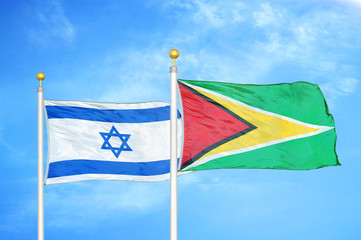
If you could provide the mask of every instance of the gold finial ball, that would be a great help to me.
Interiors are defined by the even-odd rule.
[[[174,49],[172,49],[171,51],[170,49],[169,56],[173,59],[174,59],[178,58],[179,54],[178,50]]]
[[[41,72],[39,72],[36,76],[39,81],[41,81],[45,79],[45,74]]]

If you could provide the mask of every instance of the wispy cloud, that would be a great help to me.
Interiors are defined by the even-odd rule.
[[[301,69],[306,81],[311,81],[325,85],[341,81],[344,83],[349,82],[353,87],[357,81],[353,78],[346,78],[343,76],[357,75],[357,67],[349,64],[345,58],[350,51],[360,51],[361,35],[354,26],[358,18],[354,15],[335,9],[321,10],[314,9],[300,16],[296,15],[288,10],[275,7],[268,3],[260,5],[260,11],[256,11],[253,15],[254,19],[254,25],[259,28],[265,33],[266,39],[255,43],[254,47],[250,50],[248,58],[258,65],[264,66],[258,69],[264,73],[282,64],[291,64]],[[348,96],[341,90],[342,93],[333,96]]]
[[[326,83],[320,85],[320,87],[328,98],[328,102],[331,107],[334,107],[335,103],[335,102],[339,97],[343,97],[355,93],[359,83],[359,80],[352,78],[341,78],[339,79],[335,79]]]
[[[331,1],[343,3],[350,4],[354,6],[361,7],[361,0],[329,0]]]
[[[186,11],[193,23],[201,24],[208,27],[215,28],[219,28],[229,24],[237,24],[244,21],[243,10],[244,12],[244,4],[240,1],[217,1],[195,0],[188,0],[184,1],[176,0],[171,1],[167,1],[165,5],[166,8],[179,8],[182,12]],[[178,16],[181,17],[181,15]]]
[[[136,49],[131,47],[126,49],[122,48],[115,48],[108,52],[100,55],[89,64],[87,68],[80,69],[76,76],[65,76],[60,86],[56,86],[59,92],[66,92],[66,98],[71,99],[85,101],[114,102],[125,103],[136,102],[159,101],[169,101],[169,68],[172,62],[168,55],[170,49],[162,47],[155,46],[144,48],[140,47]],[[82,96],[79,100],[79,89],[82,89]]]
[[[0,147],[2,147],[6,149],[10,154],[7,155],[9,156],[24,157],[26,154],[23,150],[16,148],[10,144],[4,139],[3,134],[3,129],[1,125],[0,126]],[[4,151],[0,151],[0,160],[2,160],[6,157],[4,157],[5,152]]]
[[[149,101],[152,99],[157,99],[160,101],[169,101],[169,75],[168,70],[164,66],[171,66],[171,60],[168,56],[168,49],[155,47],[153,48],[135,50],[137,49],[120,50],[116,50],[105,57],[104,65],[99,70],[99,74],[105,79],[99,79],[102,83],[103,93],[98,97],[98,101],[139,102]],[[114,88],[114,86],[121,86],[118,88]]]
[[[268,75],[276,68],[283,65],[289,66],[290,64],[301,71],[305,81],[310,81],[320,83],[332,81],[336,74],[340,78],[352,72],[356,72],[356,68],[346,63],[345,58],[347,51],[361,50],[361,35],[356,26],[359,18],[355,14],[351,14],[346,10],[335,7],[326,8],[310,8],[300,14],[289,9],[271,2],[255,3],[247,3],[239,1],[213,2],[196,0],[192,1],[170,1],[165,4],[166,8],[178,13],[182,20],[178,25],[187,25],[187,31],[179,31],[168,38],[169,42],[174,42],[189,51],[182,53],[182,70],[180,75],[184,78],[193,79],[228,81],[243,83],[266,83],[277,76]],[[242,38],[248,39],[248,35],[257,40],[244,46]],[[212,41],[212,48],[208,47],[207,41]],[[229,40],[223,36],[232,36]],[[222,40],[218,39],[217,36],[222,36]],[[233,15],[233,10],[238,13]],[[289,76],[291,82],[293,77]],[[288,77],[283,75],[283,79]]]
[[[353,65],[346,62],[347,51],[361,51],[361,35],[356,27],[357,17],[345,11],[333,7],[325,9],[311,8],[301,14],[275,4],[271,2],[251,3],[230,0],[218,2],[201,0],[189,0],[183,1],[174,0],[159,4],[159,8],[169,12],[171,16],[177,15],[174,21],[174,30],[148,40],[148,47],[144,48],[115,49],[96,61],[92,70],[92,77],[98,76],[97,86],[100,93],[95,100],[100,101],[139,102],[156,99],[164,101],[169,101],[169,80],[168,69],[163,67],[171,65],[168,55],[169,48],[163,47],[171,45],[179,49],[181,55],[178,61],[179,78],[221,81],[244,83],[271,83],[268,81],[292,81],[295,76],[286,76],[287,72],[280,76],[274,75],[274,70],[282,66],[291,66],[303,75],[301,80],[314,82],[321,84],[337,79],[350,78],[357,79],[356,73],[358,69]],[[244,43],[243,39],[249,36],[256,41]]]
[[[4,236],[3,234],[5,234],[5,236],[9,236],[13,237],[16,239],[24,239],[24,236],[30,235],[26,232],[26,229],[30,229],[34,228],[33,220],[34,221],[36,221],[34,217],[32,216],[36,216],[36,203],[33,203],[33,205],[28,207],[28,206],[24,207],[24,205],[21,206],[13,212],[8,214],[1,213],[0,216],[1,217],[0,224],[0,236]],[[24,204],[28,205],[27,203]]]
[[[284,22],[281,29],[271,29],[264,25],[261,27],[266,27],[265,31],[268,32],[268,43],[260,43],[259,48],[265,50],[262,52],[271,54],[275,57],[268,61],[268,65],[288,61],[299,66],[309,78],[304,80],[312,81],[319,83],[327,98],[329,105],[335,106],[337,98],[345,97],[354,93],[359,81],[354,77],[344,77],[347,76],[357,75],[357,69],[354,65],[349,65],[342,55],[346,54],[339,51],[360,51],[361,36],[352,25],[357,21],[352,15],[348,16],[344,13],[332,9],[325,11],[313,11],[301,17],[296,17],[289,13],[286,13],[288,23]],[[271,6],[267,6],[266,12],[275,12],[268,9]]]
[[[245,219],[258,219],[267,216],[273,216],[280,208],[287,209],[289,206],[286,201],[282,204],[274,204],[276,199],[270,199],[269,196],[272,196],[272,192],[290,191],[294,184],[290,182],[272,182],[272,183],[256,181],[250,182],[245,179],[240,178],[239,172],[236,173],[231,170],[214,170],[218,172],[208,171],[201,171],[191,174],[185,176],[179,180],[179,190],[180,194],[189,195],[193,197],[187,202],[180,202],[187,207],[188,212],[197,211],[191,208],[200,208],[197,204],[201,203],[204,211],[207,211],[207,219],[202,219],[210,226],[219,224],[220,216],[225,222],[230,221],[235,221],[234,216],[237,212],[241,212]],[[227,205],[217,205],[214,207],[217,203],[223,202],[226,198]],[[268,203],[266,206],[263,200],[268,196]],[[264,207],[259,208],[260,204]],[[208,196],[212,196],[211,200]]]
[[[28,30],[28,36],[29,40],[38,44],[48,46],[53,39],[59,39],[67,43],[70,43],[74,41],[76,35],[76,31],[74,25],[70,21],[64,12],[64,10],[60,0],[52,0],[50,1],[42,2],[37,5],[35,11],[37,24],[33,27]]]
[[[53,185],[46,188],[45,195],[47,199],[45,209],[49,209],[47,220],[47,224],[52,227],[67,228],[74,228],[95,226],[100,222],[112,218],[118,218],[121,216],[125,216],[129,217],[129,212],[133,217],[140,214],[146,214],[160,207],[168,201],[168,185],[166,182],[150,183],[145,183],[137,182],[133,183],[119,182],[111,181],[113,182],[86,182],[74,183],[71,185]]]
[[[253,14],[254,21],[254,25],[258,27],[263,27],[271,25],[280,25],[283,18],[282,13],[277,9],[271,7],[270,3],[263,3],[259,6],[261,7],[261,11],[255,11]]]

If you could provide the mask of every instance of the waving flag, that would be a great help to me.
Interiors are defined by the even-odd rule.
[[[299,82],[291,84],[265,85],[244,85],[227,83],[179,80],[179,85],[183,108],[184,136],[183,157],[181,161],[181,170],[185,171],[192,170],[201,170],[225,168],[249,168],[305,170],[328,166],[339,165],[335,149],[336,136],[334,128],[334,120],[328,112],[327,106],[323,96],[317,85],[304,82]]]
[[[170,163],[170,144],[169,140],[170,130],[170,107],[168,103],[160,102],[137,103],[131,104],[102,103],[71,101],[56,101],[44,100],[47,116],[49,145],[48,166],[46,184],[60,183],[87,180],[120,180],[143,181],[155,181],[169,179]]]

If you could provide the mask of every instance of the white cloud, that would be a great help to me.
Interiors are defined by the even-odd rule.
[[[352,78],[339,78],[341,79],[336,79],[320,85],[320,87],[326,96],[328,100],[328,104],[332,106],[336,105],[335,104],[335,101],[340,97],[348,96],[349,95],[355,92],[358,86],[359,82],[359,80]]]
[[[170,31],[168,36],[160,36],[149,41],[149,48],[135,49],[116,49],[104,57],[103,65],[99,67],[98,60],[92,77],[98,76],[97,87],[103,93],[93,100],[101,101],[134,102],[155,100],[169,101],[169,77],[168,68],[171,64],[168,54],[169,48],[158,46],[174,46],[180,50],[180,57],[177,61],[179,69],[179,78],[246,83],[267,83],[271,80],[276,81],[269,73],[277,67],[290,64],[301,71],[306,81],[312,81],[322,85],[327,81],[336,78],[341,78],[350,71],[338,53],[333,53],[333,49],[351,49],[361,43],[361,35],[356,30],[353,17],[337,9],[330,8],[326,10],[311,9],[300,15],[288,9],[276,6],[268,2],[262,3],[258,5],[236,1],[212,2],[201,0],[192,0],[180,1],[176,0],[163,3],[166,10],[178,11],[178,18],[183,20],[175,21],[175,31]],[[242,46],[244,34],[250,29],[257,32],[257,36],[251,36],[257,40]],[[221,34],[228,34],[228,25],[233,25],[230,41]],[[186,19],[191,19],[193,25]],[[206,42],[212,40],[212,45]]]
[[[255,83],[255,74],[263,72],[258,69],[264,67],[264,65],[258,66],[254,65],[255,61],[244,64],[233,57],[225,55],[221,57],[216,52],[212,51],[208,51],[205,49],[201,49],[197,52],[187,53],[182,56],[182,64],[178,67],[183,71],[179,74],[179,78],[191,80],[219,81],[225,82],[244,83]],[[260,59],[253,59],[256,61],[260,61]]]
[[[223,1],[221,6],[218,2],[208,2],[200,0],[194,0],[194,4],[197,10],[194,16],[194,21],[196,21],[208,23],[212,26],[219,28],[224,26],[227,24],[232,24],[241,22],[243,19],[240,13],[243,9],[243,4],[239,2],[228,2],[231,4],[224,4]]]
[[[225,1],[218,1],[196,0],[187,0],[185,1],[176,0],[172,1],[168,1],[164,6],[168,9],[175,8],[179,8],[187,11],[187,15],[191,16],[190,19],[195,23],[204,25],[206,28],[211,27],[216,28],[220,28],[225,26],[229,24],[237,24],[244,21],[244,5],[242,2],[229,0]],[[178,17],[181,17],[180,13]]]
[[[253,17],[255,21],[254,24],[255,26],[259,27],[263,27],[271,25],[273,25],[273,26],[281,24],[281,20],[283,20],[283,16],[281,12],[278,10],[274,8],[267,2],[268,3],[263,3],[260,5],[262,9],[262,11],[257,11],[253,13]]]
[[[351,72],[355,72],[355,68],[351,65],[347,65],[343,58],[346,53],[340,54],[341,50],[345,52],[350,51],[360,50],[361,39],[361,35],[357,29],[357,18],[349,12],[334,8],[330,8],[326,10],[312,9],[301,15],[297,15],[287,9],[275,7],[268,3],[261,4],[262,11],[257,10],[253,15],[255,20],[255,25],[263,32],[266,39],[255,43],[250,49],[248,58],[256,63],[248,67],[253,70],[255,68],[251,66],[261,66],[254,77],[257,81],[258,76],[262,76],[275,67],[284,64],[291,64],[301,69],[303,75],[307,77],[306,81],[315,81],[322,84],[326,81],[333,81],[334,78],[342,78],[342,76]],[[263,75],[258,72],[260,71],[265,73]]]
[[[156,48],[151,49],[144,49],[138,50],[132,49],[115,51],[109,54],[105,58],[105,62],[104,66],[98,69],[98,73],[102,78],[97,83],[101,83],[102,93],[97,99],[98,101],[133,102],[142,102],[156,99],[160,101],[169,101],[169,69],[165,66],[171,66],[172,62],[168,55],[169,50]],[[119,86],[116,88],[113,86]]]
[[[53,0],[44,2],[38,3],[38,9],[35,10],[36,18],[39,22],[36,26],[28,30],[28,38],[32,41],[38,44],[44,45],[48,45],[54,39],[60,39],[68,43],[72,43],[75,38],[76,33],[75,28],[68,18],[65,14],[60,0]]]
[[[361,7],[361,0],[332,0],[330,1],[335,1],[343,3],[350,4],[354,6]]]
[[[279,65],[291,63],[301,69],[304,75],[309,76],[305,81],[315,81],[319,83],[332,79],[336,75],[340,77],[351,69],[346,68],[345,63],[338,59],[339,54],[331,52],[326,48],[334,48],[335,46],[348,49],[355,46],[359,34],[354,32],[353,27],[352,18],[334,10],[324,11],[311,11],[302,16],[298,16],[284,9],[271,6],[269,3],[261,4],[262,11],[256,10],[254,13],[256,23],[249,22],[249,24],[257,24],[267,39],[261,38],[246,49],[242,48],[232,47],[232,52],[222,46],[218,49],[208,49],[200,45],[196,51],[191,51],[182,56],[184,65],[182,67],[182,77],[188,79],[196,79],[222,81],[245,83],[263,83],[268,81],[267,76],[270,71]],[[221,58],[219,52],[224,49],[222,57]],[[350,43],[348,39],[353,39],[355,43]],[[244,22],[238,28],[243,29]],[[206,34],[212,35],[212,31],[202,34]],[[192,42],[195,46],[200,43]]]
[[[340,90],[341,92],[345,94],[349,94],[354,93],[359,81],[357,79],[351,78],[345,78],[338,82],[337,86]]]

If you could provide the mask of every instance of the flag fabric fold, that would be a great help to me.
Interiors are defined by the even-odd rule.
[[[141,181],[159,181],[169,179],[170,161],[170,107],[168,103],[162,102],[152,102],[127,104],[111,103],[103,103],[72,101],[62,101],[44,100],[47,119],[48,133],[48,166],[45,184],[50,184],[89,180],[118,180]]]
[[[183,154],[181,162],[181,170],[186,171],[228,168],[250,168],[304,170],[319,168],[329,166],[340,165],[335,150],[336,135],[333,117],[329,114],[326,102],[321,91],[317,85],[305,82],[298,82],[290,84],[260,85],[249,85],[215,82],[178,80],[182,103],[184,127],[184,137]]]

